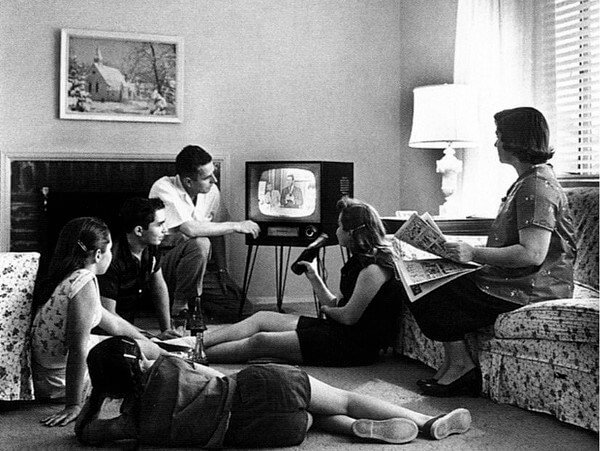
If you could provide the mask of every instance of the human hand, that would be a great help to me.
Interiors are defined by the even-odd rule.
[[[448,254],[448,258],[455,261],[465,263],[473,260],[474,256],[473,254],[474,250],[473,246],[463,242],[448,242],[443,245]]]
[[[252,238],[257,238],[260,232],[260,228],[258,224],[253,221],[249,220],[238,222],[237,233],[250,234],[254,237]]]
[[[176,338],[180,338],[182,335],[176,331],[172,329],[167,329],[163,331],[156,337],[160,340],[166,340]]]
[[[316,266],[316,262],[313,260],[312,262],[302,261],[298,261],[296,264],[305,268],[305,272],[304,273],[309,280],[315,280],[319,277]]]
[[[62,411],[42,419],[40,422],[46,426],[50,427],[59,426],[65,426],[77,418],[81,410],[81,406],[77,405],[70,405],[65,407]]]

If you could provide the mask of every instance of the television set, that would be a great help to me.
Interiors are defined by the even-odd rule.
[[[246,218],[254,221],[260,225],[260,233],[258,237],[246,236],[246,243],[260,245],[307,246],[324,232],[329,236],[328,244],[337,244],[336,233],[338,214],[336,207],[337,201],[344,196],[353,197],[353,163],[347,162],[317,161],[246,161]]]

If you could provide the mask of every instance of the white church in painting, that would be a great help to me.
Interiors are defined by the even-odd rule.
[[[131,99],[135,97],[135,85],[127,81],[119,69],[104,65],[101,53],[99,48],[97,48],[93,64],[90,69],[87,79],[87,86],[91,99],[95,101],[105,101],[120,102]]]

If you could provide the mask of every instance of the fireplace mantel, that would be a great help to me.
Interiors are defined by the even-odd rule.
[[[176,154],[132,154],[109,152],[94,153],[74,152],[55,153],[33,152],[0,152],[0,251],[8,251],[10,247],[11,223],[11,202],[12,184],[11,170],[13,162],[26,161],[70,161],[109,162],[113,163],[124,162],[174,162]],[[229,155],[213,155],[213,159],[219,162],[221,175],[220,182],[224,202],[229,205],[228,193],[230,193],[229,185]]]

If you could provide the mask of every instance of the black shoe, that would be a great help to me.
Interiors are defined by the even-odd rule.
[[[420,379],[416,382],[419,387],[421,387],[432,384],[437,383],[438,380],[432,377],[433,378]]]
[[[470,428],[471,420],[471,416],[469,411],[463,408],[458,408],[449,413],[437,416],[426,422],[423,426],[419,428],[421,433],[429,438],[439,440],[453,434],[461,434],[465,432]]]
[[[421,388],[425,395],[439,397],[449,397],[461,395],[468,395],[478,397],[481,392],[481,373],[479,368],[475,367],[456,380],[449,384],[440,384],[437,382],[431,384],[423,385]]]

